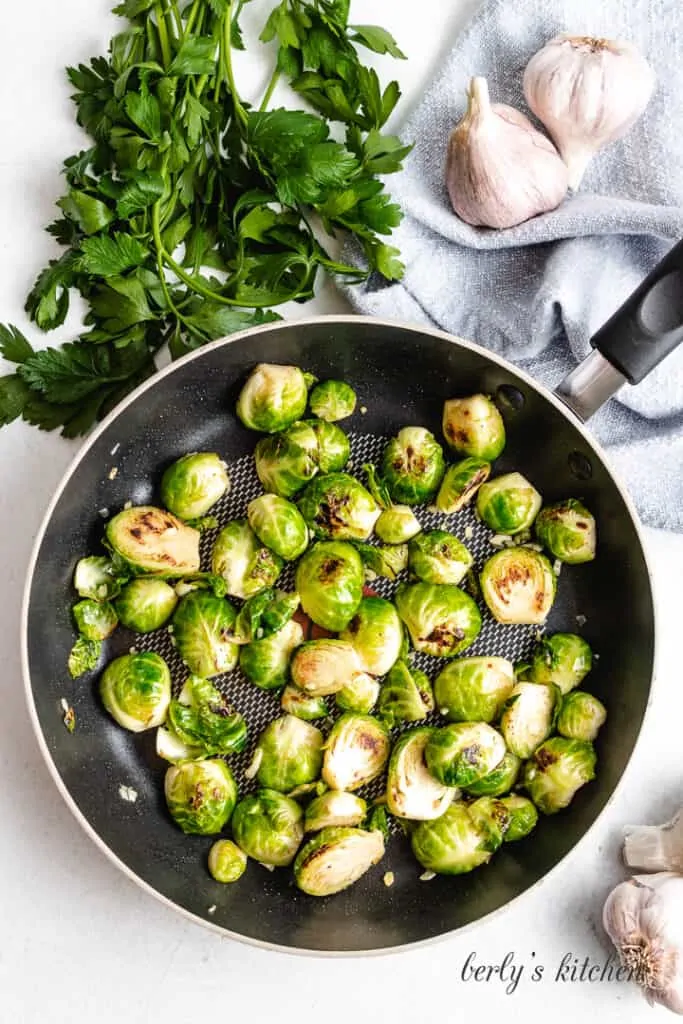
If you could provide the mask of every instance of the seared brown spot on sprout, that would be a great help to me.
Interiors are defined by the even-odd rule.
[[[555,755],[550,750],[545,747],[541,747],[534,756],[534,758],[540,769],[543,770],[554,764],[557,759]]]

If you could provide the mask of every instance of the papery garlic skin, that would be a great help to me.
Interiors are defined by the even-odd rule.
[[[643,113],[654,91],[656,80],[652,67],[630,42],[564,34],[553,39],[531,59],[526,68],[523,81],[524,94],[530,108],[548,130],[569,170],[569,187],[576,190],[589,162],[598,150],[624,136]]]
[[[629,867],[640,871],[655,872],[676,872],[683,873],[683,808],[672,820],[660,826],[632,826],[625,829],[625,833],[623,853],[625,862]]]
[[[446,182],[453,210],[468,224],[502,229],[517,225],[536,215],[555,209],[566,195],[568,184],[567,168],[549,139],[539,132],[523,114],[511,107],[501,104],[490,104],[487,79],[478,77],[471,80],[467,113],[450,135],[446,165]]]

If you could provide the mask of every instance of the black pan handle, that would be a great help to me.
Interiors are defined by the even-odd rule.
[[[683,242],[678,242],[610,319],[599,329],[591,340],[594,352],[563,380],[555,393],[585,421],[626,383],[638,384],[683,341]]]

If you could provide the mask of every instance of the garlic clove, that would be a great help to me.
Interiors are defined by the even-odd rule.
[[[569,188],[578,188],[588,163],[599,149],[624,136],[643,113],[655,88],[656,79],[650,64],[630,42],[565,34],[549,41],[530,61],[526,68],[523,81],[524,94],[530,108],[548,130],[569,170]]]
[[[502,229],[517,225],[536,215],[555,209],[566,195],[568,178],[567,169],[552,143],[518,110],[503,104],[490,104],[487,80],[481,76],[472,79],[468,95],[468,111],[450,135],[446,165],[446,183],[453,210],[468,224]]]

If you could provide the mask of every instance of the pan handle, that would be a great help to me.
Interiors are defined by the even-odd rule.
[[[677,243],[636,290],[590,341],[594,351],[564,378],[554,391],[583,421],[587,420],[626,383],[637,384],[646,376],[683,341],[683,241]]]

